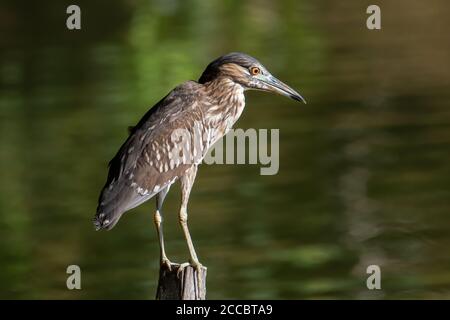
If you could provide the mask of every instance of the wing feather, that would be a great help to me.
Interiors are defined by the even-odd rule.
[[[195,122],[202,122],[201,108],[198,107],[202,100],[200,85],[192,80],[177,87],[148,111],[138,123],[130,130],[130,134],[117,153],[109,163],[109,170],[106,183],[100,195],[95,222],[97,228],[112,228],[124,212],[133,208],[146,201],[173,182],[193,165],[185,156],[183,161],[175,162],[170,159],[170,146],[173,142],[171,135],[178,128],[192,130]]]

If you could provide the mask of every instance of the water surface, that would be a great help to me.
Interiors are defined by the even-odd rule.
[[[207,1],[114,1],[107,2],[78,1],[82,9],[82,31],[68,31],[65,27],[65,8],[69,3],[54,1],[21,4],[10,0],[0,6],[0,246],[0,298],[31,298],[46,299],[153,298],[157,281],[158,245],[152,221],[153,200],[128,213],[112,232],[95,232],[91,223],[99,192],[107,175],[106,166],[126,136],[127,126],[135,124],[147,110],[178,83],[199,77],[205,66],[215,57],[231,51],[244,51],[258,58],[272,73],[302,93],[309,102],[306,106],[278,96],[255,92],[247,93],[247,106],[237,128],[280,128],[280,170],[276,176],[261,176],[257,165],[202,165],[190,200],[190,228],[201,261],[208,267],[208,298],[291,299],[320,298],[450,298],[450,161],[450,64],[449,19],[444,14],[450,6],[445,0],[422,3],[378,1],[382,9],[382,31],[370,31],[365,28],[367,1],[342,4],[335,1]],[[174,186],[164,206],[167,250],[172,261],[186,261],[188,254],[177,220],[180,192]],[[382,291],[370,291],[365,287],[367,265],[378,264],[382,271]],[[66,269],[72,263],[82,268],[82,291],[66,290]]]

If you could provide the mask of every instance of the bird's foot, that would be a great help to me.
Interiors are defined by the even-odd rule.
[[[188,263],[184,263],[180,264],[179,268],[177,271],[177,275],[180,280],[184,275],[184,269],[189,266],[193,267],[195,271],[194,270],[194,275],[197,279],[197,284],[195,285],[196,291],[196,296],[200,297],[202,292],[206,291],[205,290],[205,286],[203,278],[204,274],[202,269],[206,268],[197,260],[196,261],[190,260],[190,262]]]
[[[201,269],[203,268],[203,266],[198,260],[194,261],[190,260],[190,265],[196,270],[198,275],[202,274],[201,273]]]
[[[185,262],[187,263],[183,263],[179,265],[177,272],[177,276],[180,280],[181,278],[185,268],[191,265],[189,264],[191,263]]]
[[[189,260],[191,261],[184,263],[180,264],[179,269],[178,267],[177,274],[178,278],[181,278],[183,272],[186,267],[191,266],[196,270],[198,277],[201,273],[201,268],[202,270],[203,266],[198,260],[196,261]]]
[[[197,276],[197,281],[198,287],[200,290],[204,287],[202,277],[202,271],[203,265],[197,260],[190,260],[190,265],[196,270]]]
[[[164,257],[160,260],[160,268],[164,268],[164,266],[167,270],[172,271],[172,266],[171,268],[172,263],[171,262],[168,258]]]

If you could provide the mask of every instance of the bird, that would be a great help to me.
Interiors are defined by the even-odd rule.
[[[187,81],[177,86],[148,111],[135,126],[130,127],[128,137],[110,162],[106,182],[100,194],[94,221],[95,230],[105,229],[110,231],[117,223],[124,213],[138,206],[156,196],[156,209],[153,215],[159,242],[160,266],[171,269],[171,262],[167,257],[164,244],[162,210],[163,202],[171,187],[177,180],[181,184],[181,204],[178,217],[190,255],[189,261],[181,266],[192,265],[198,272],[202,265],[198,259],[188,227],[188,213],[187,208],[190,195],[200,163],[210,147],[230,130],[242,114],[245,106],[245,91],[250,90],[266,91],[286,96],[294,100],[306,103],[305,99],[296,91],[276,78],[256,59],[244,53],[232,52],[219,57],[211,62],[201,75],[198,81]]]

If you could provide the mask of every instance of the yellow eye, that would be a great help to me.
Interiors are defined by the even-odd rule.
[[[260,70],[258,67],[252,67],[250,68],[250,72],[252,75],[256,75],[260,74],[261,71]]]

